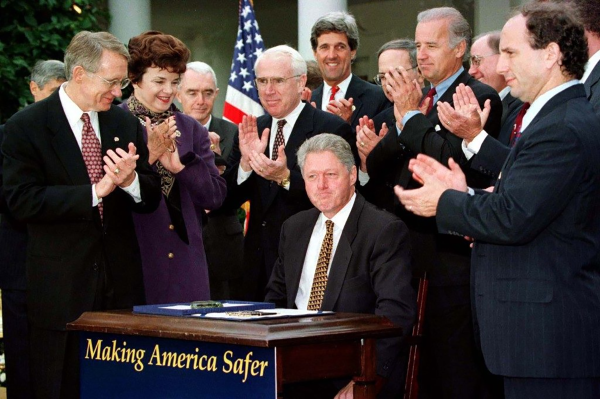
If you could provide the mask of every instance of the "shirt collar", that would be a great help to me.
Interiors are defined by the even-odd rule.
[[[440,83],[436,86],[432,85],[431,86],[436,88],[436,94],[434,97],[434,103],[438,101],[437,100],[443,96],[443,95],[454,82],[458,77],[464,70],[464,67],[461,66],[460,69],[448,78]]]
[[[525,114],[523,118],[522,124],[521,131],[524,131],[531,122],[547,102],[556,95],[570,87],[580,83],[580,81],[573,79],[545,92],[545,93],[541,95],[532,103],[530,107]]]
[[[345,96],[346,92],[347,93],[350,82],[353,76],[353,74],[348,74],[350,75],[336,86],[338,86],[340,90],[338,91],[340,92]],[[329,85],[324,81],[324,92],[328,98],[331,92],[331,87],[333,87]]]
[[[322,212],[318,219],[317,224],[321,230],[325,228],[325,223],[327,220],[332,220],[334,224],[334,230],[343,229],[349,217],[351,211],[356,199],[356,191],[352,196],[348,203],[337,213],[330,219],[328,219]]]
[[[507,96],[510,91],[510,88],[511,87],[507,86],[498,93],[501,100],[504,100],[506,96]]]
[[[67,81],[60,86],[59,93],[59,97],[61,101],[62,106],[68,121],[71,126],[76,125],[81,119],[81,117],[84,112],[80,108],[69,96],[66,92],[65,89],[68,83]],[[97,111],[88,111],[92,125],[97,121],[98,117]]]
[[[212,115],[209,115],[209,117],[208,122],[204,125],[203,126],[208,130],[210,130],[210,127],[212,119]]]
[[[286,121],[286,126],[288,126],[293,127],[305,105],[305,103],[301,101],[300,102],[295,109],[286,116],[282,118],[277,118],[273,117],[273,122],[274,126],[276,125],[279,120],[285,119]]]
[[[596,53],[591,56],[586,64],[584,74],[581,80],[583,84],[588,78],[591,74],[595,67],[600,61],[600,51],[597,51]]]

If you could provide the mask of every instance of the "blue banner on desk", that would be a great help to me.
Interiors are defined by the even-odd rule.
[[[255,347],[138,336],[80,332],[81,398],[228,398],[276,398],[276,379],[275,350],[271,348],[259,348]]]

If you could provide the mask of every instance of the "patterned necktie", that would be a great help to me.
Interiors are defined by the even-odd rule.
[[[87,113],[83,113],[81,119],[84,123],[82,131],[82,153],[84,162],[86,166],[91,183],[94,184],[98,183],[104,175],[102,160],[102,151],[100,142],[90,122],[90,118]],[[103,203],[99,201],[98,208],[101,219],[103,218]]]
[[[339,86],[334,86],[332,87],[331,88],[331,92],[330,96],[329,101],[331,101],[335,100],[335,96],[338,91],[340,90]]]
[[[330,220],[326,220],[326,233],[322,243],[318,261],[314,276],[310,295],[307,310],[320,310],[322,303],[327,283],[328,276],[327,274],[333,246],[333,231],[334,223]]]
[[[285,142],[283,132],[283,127],[286,123],[286,119],[282,119],[277,122],[277,130],[273,147],[272,152],[272,157],[271,157],[273,161],[277,160],[278,156],[278,149],[281,145],[285,145]]]
[[[523,105],[516,118],[510,138],[510,147],[515,147],[516,143],[521,136],[521,129],[523,118],[531,104],[527,102],[523,104]]]
[[[427,116],[431,111],[433,107],[434,100],[434,96],[435,96],[437,92],[435,87],[432,87],[428,92],[426,96],[423,99],[420,105],[421,107],[427,98],[429,98],[430,99],[428,107],[426,113]]]

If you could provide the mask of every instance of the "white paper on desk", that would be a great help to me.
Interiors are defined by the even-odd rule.
[[[159,307],[162,309],[183,310],[191,310],[191,306],[189,305],[172,305],[174,306]],[[229,303],[222,303],[223,307],[244,306],[249,306],[253,304],[249,304]]]
[[[197,314],[191,315],[194,317],[198,317],[215,319],[234,320],[255,320],[275,318],[286,317],[291,317],[312,316],[326,314],[332,314],[335,312],[329,311],[316,311],[292,309],[277,308],[275,309],[262,309],[252,311],[254,312],[264,312],[264,315],[242,316],[236,313],[238,312],[230,312],[208,313],[203,315]]]

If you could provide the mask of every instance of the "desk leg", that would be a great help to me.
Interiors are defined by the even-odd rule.
[[[375,339],[363,339],[361,347],[361,374],[353,378],[354,382],[355,382],[353,392],[355,399],[376,399],[376,393],[375,387],[376,377],[376,364]]]

